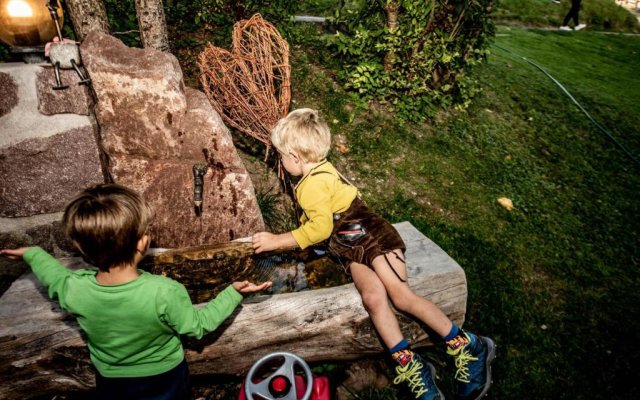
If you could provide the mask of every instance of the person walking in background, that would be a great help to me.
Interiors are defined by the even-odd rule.
[[[581,5],[581,0],[571,0],[571,7],[569,11],[566,15],[563,21],[562,26],[558,29],[566,31],[570,31],[572,29],[568,25],[569,21],[573,18],[574,26],[573,30],[577,31],[585,28],[587,24],[579,24],[579,13]]]

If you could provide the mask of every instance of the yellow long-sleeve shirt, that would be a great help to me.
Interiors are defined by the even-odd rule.
[[[311,245],[319,243],[329,238],[333,229],[333,214],[346,211],[358,194],[357,188],[343,181],[331,163],[325,160],[314,167],[300,180],[295,189],[295,194],[299,204],[303,211],[301,219],[301,226],[291,232],[298,245],[303,249]]]

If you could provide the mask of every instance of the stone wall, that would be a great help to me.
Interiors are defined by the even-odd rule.
[[[0,247],[20,245],[39,245],[57,253],[71,249],[60,229],[58,221],[66,203],[81,189],[104,181],[98,146],[98,135],[95,124],[90,116],[91,98],[87,88],[76,84],[78,79],[75,72],[63,71],[63,78],[71,89],[54,92],[51,86],[54,80],[53,70],[47,65],[37,65],[18,63],[0,64],[0,91],[3,95],[0,101]]]

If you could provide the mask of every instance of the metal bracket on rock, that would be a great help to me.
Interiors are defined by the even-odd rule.
[[[200,217],[202,213],[203,195],[204,177],[208,169],[208,164],[202,163],[197,163],[193,165],[194,185],[193,201],[195,213],[197,217]]]

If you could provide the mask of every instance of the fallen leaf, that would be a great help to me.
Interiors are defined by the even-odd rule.
[[[497,199],[498,203],[504,208],[509,211],[510,211],[514,208],[513,203],[511,199],[504,197],[502,197]]]

